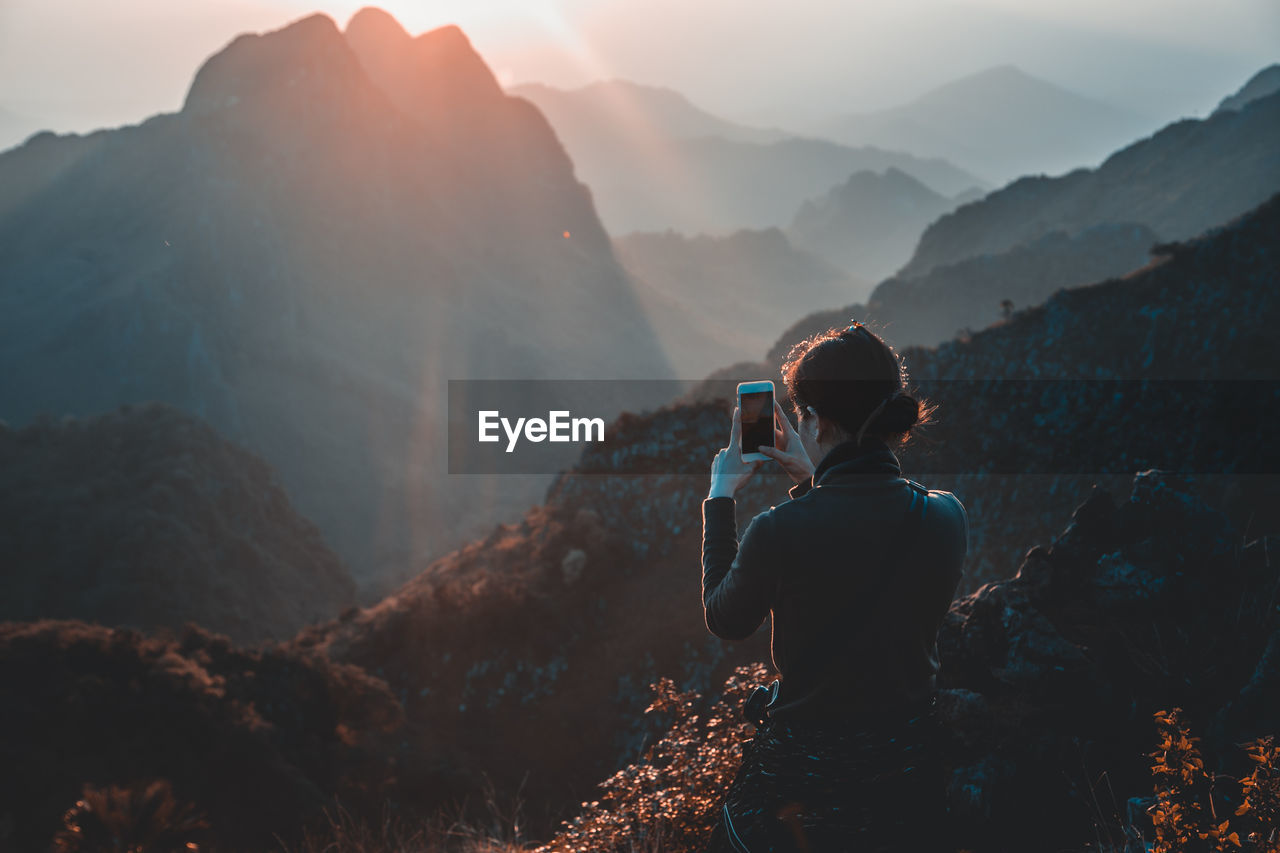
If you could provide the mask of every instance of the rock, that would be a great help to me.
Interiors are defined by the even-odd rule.
[[[573,584],[581,578],[587,561],[586,553],[580,549],[571,549],[565,556],[561,564],[562,575],[566,584]]]

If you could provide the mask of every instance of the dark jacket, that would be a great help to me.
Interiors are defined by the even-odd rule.
[[[850,442],[835,447],[818,465],[811,480],[791,488],[790,499],[759,514],[748,525],[738,544],[733,498],[712,498],[703,502],[703,597],[707,627],[719,637],[736,640],[750,637],[772,613],[772,659],[783,680],[778,695],[770,707],[771,717],[830,722],[860,711],[875,712],[924,700],[934,688],[938,666],[936,635],[960,581],[968,536],[967,517],[962,503],[950,492],[929,489],[926,509],[912,542],[900,541],[908,507],[917,493],[902,475],[897,457],[883,440],[867,438],[860,447]],[[877,602],[866,600],[895,558],[898,568],[882,586]],[[822,642],[830,620],[842,623],[834,642]],[[856,632],[856,648],[848,647]],[[905,557],[894,554],[910,547]]]

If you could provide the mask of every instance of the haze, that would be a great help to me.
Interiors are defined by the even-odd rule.
[[[893,106],[951,79],[994,65],[1011,64],[1061,86],[1151,116],[1154,126],[1180,116],[1203,115],[1260,67],[1275,60],[1280,37],[1280,6],[1269,0],[1224,0],[1213,5],[1184,0],[1033,2],[1000,0],[954,3],[930,0],[875,4],[819,0],[774,4],[705,0],[692,4],[670,0],[445,0],[430,3],[395,0],[381,4],[413,33],[457,22],[506,86],[531,80],[567,88],[613,77],[678,89],[704,108],[746,123],[801,127],[808,121],[849,112]],[[363,3],[314,0],[125,0],[107,5],[86,0],[4,0],[0,5],[0,147],[9,147],[37,129],[77,131],[138,122],[152,114],[177,110],[198,64],[241,32],[274,29],[312,11],[325,11],[342,24]]]

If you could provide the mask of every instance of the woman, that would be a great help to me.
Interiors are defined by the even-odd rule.
[[[794,347],[783,368],[786,389],[799,419],[795,430],[775,402],[775,447],[761,449],[796,482],[785,501],[754,517],[737,541],[734,494],[764,462],[743,463],[739,452],[740,415],[735,409],[730,444],[714,457],[709,496],[703,504],[703,599],[707,628],[724,639],[745,640],[772,614],[772,659],[781,676],[722,806],[710,844],[711,851],[942,851],[945,799],[935,717],[936,634],[958,586],[967,545],[967,517],[953,493],[928,489],[902,477],[895,451],[930,414],[905,389],[906,373],[893,349],[866,327],[856,322],[846,330],[820,334]]]

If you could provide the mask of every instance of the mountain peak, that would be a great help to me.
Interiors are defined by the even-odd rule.
[[[203,64],[196,74],[183,107],[183,113],[205,113],[233,107],[242,102],[263,99],[277,87],[288,86],[295,101],[301,92],[312,91],[319,94],[331,94],[334,86],[352,86],[361,75],[360,69],[332,18],[318,13],[298,20],[280,29],[262,34],[242,34]]]
[[[346,31],[347,43],[369,76],[405,113],[432,123],[444,122],[468,114],[505,97],[489,67],[475,50],[466,34],[456,25],[450,24],[410,37],[393,17],[380,9],[366,8],[354,15]]]
[[[935,102],[952,102],[956,99],[976,98],[986,102],[996,102],[1008,98],[1023,98],[1036,99],[1045,97],[1051,94],[1068,94],[1062,88],[1032,75],[1012,64],[1003,64],[984,69],[958,79],[934,89],[918,98],[915,103],[924,104]]]
[[[410,41],[411,37],[396,18],[381,8],[370,6],[366,6],[358,10],[349,20],[344,31],[347,40],[353,43],[357,41],[385,45],[398,45]]]
[[[447,24],[422,33],[415,40],[436,46],[437,48],[448,47],[474,52],[473,48],[468,37],[457,24]]]

